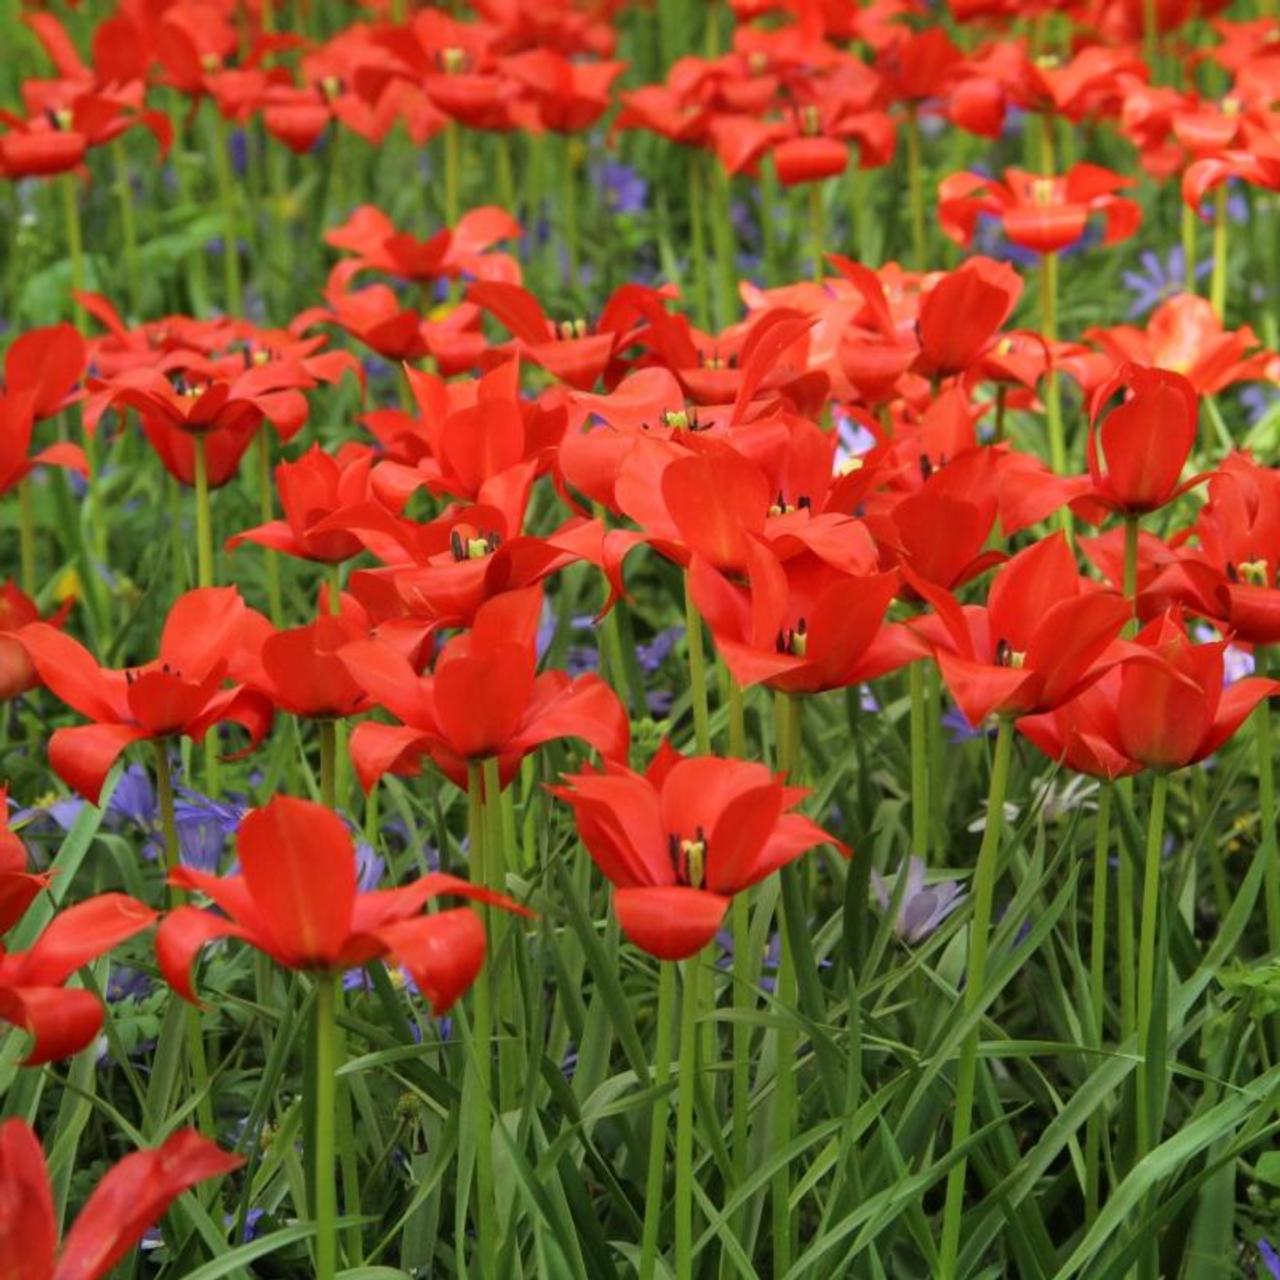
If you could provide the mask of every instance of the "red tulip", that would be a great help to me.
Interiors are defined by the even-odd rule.
[[[1133,657],[1108,675],[1106,684],[1091,689],[1079,708],[1071,702],[1051,718],[1041,717],[1019,723],[1019,728],[1046,753],[1079,761],[1087,752],[1101,767],[1087,770],[1113,776],[1145,768],[1168,772],[1194,764],[1217,751],[1240,727],[1262,698],[1280,692],[1280,682],[1252,676],[1223,687],[1223,653],[1228,643],[1193,644],[1175,611],[1170,611],[1148,624],[1136,637]]]
[[[922,298],[917,325],[920,353],[914,365],[917,372],[933,377],[946,376],[963,372],[973,364],[991,343],[1017,304],[1022,292],[1022,281],[1009,265],[979,257],[970,259],[958,269],[944,275]]]
[[[87,361],[86,344],[74,326],[64,323],[48,327],[29,330],[16,338],[6,353],[4,363],[5,392],[10,396],[30,398],[32,414],[38,421],[53,416],[75,401],[74,391],[84,372]]]
[[[1087,445],[1088,468],[1092,486],[1071,505],[1092,520],[1109,510],[1135,516],[1159,509],[1201,481],[1201,475],[1182,483],[1181,475],[1196,438],[1199,410],[1198,396],[1189,381],[1179,373],[1126,364],[1094,393]],[[1121,403],[1108,410],[1109,401],[1123,388],[1128,394]]]
[[[28,1066],[70,1056],[91,1043],[101,1027],[104,1012],[96,996],[83,989],[65,989],[64,984],[78,969],[149,926],[156,919],[156,912],[122,893],[106,893],[69,907],[57,914],[27,951],[0,953],[0,1018],[23,1028],[33,1040]]]
[[[8,828],[8,786],[0,786],[0,934],[6,932],[20,920],[28,907],[42,889],[48,886],[50,875],[32,873],[27,870],[27,851],[20,837]]]
[[[28,626],[42,620],[35,602],[23,592],[11,579],[0,586],[0,701],[7,701],[39,685],[39,679],[31,660],[17,633]],[[61,629],[74,602],[70,598],[43,621],[57,629]]]
[[[173,604],[161,634],[159,657],[140,666],[123,669],[102,668],[81,644],[44,623],[24,627],[20,638],[45,686],[56,696],[94,723],[55,730],[48,743],[49,761],[60,778],[95,804],[112,764],[130,743],[182,734],[199,742],[211,727],[227,720],[248,730],[252,746],[260,742],[271,722],[271,708],[265,699],[238,686],[224,687],[231,657],[240,644],[246,609],[235,588],[205,588],[186,593]]]
[[[166,914],[156,934],[156,955],[163,977],[181,997],[195,1002],[190,966],[203,948],[215,939],[233,936],[267,955],[282,967],[332,973],[359,967],[387,955],[406,966],[435,1013],[443,1012],[470,986],[482,966],[485,947],[483,922],[470,908],[458,908],[423,916],[425,904],[446,893],[524,912],[507,898],[450,875],[432,873],[397,888],[358,893],[355,845],[343,821],[325,806],[279,795],[244,819],[236,835],[241,874],[221,878],[183,866],[171,872],[170,883],[208,896],[222,915],[185,905]]]
[[[580,738],[609,759],[626,759],[630,734],[629,718],[613,690],[594,674],[572,680],[559,670],[536,674],[534,639],[541,606],[541,590],[527,588],[490,599],[477,610],[471,630],[448,641],[438,657],[433,675],[418,676],[402,653],[385,642],[359,642],[342,651],[350,672],[375,703],[386,708],[402,722],[396,726],[366,721],[355,728],[350,749],[361,783],[367,790],[385,773],[413,774],[424,754],[459,785],[466,785],[467,763],[497,756],[504,784],[526,755],[547,741],[567,737]]]
[[[695,603],[712,631],[718,652],[737,681],[745,687],[759,683],[791,693],[814,693],[865,681],[899,668],[921,652],[901,626],[883,626],[884,616],[898,586],[896,572],[849,574],[832,568],[812,555],[797,556],[783,563],[759,540],[751,540],[748,550],[748,587],[742,587],[696,555],[690,564],[690,586]]]
[[[1065,537],[1055,533],[1017,554],[995,574],[985,607],[958,605],[952,596],[908,574],[908,580],[937,612],[912,624],[933,646],[942,675],[958,706],[972,725],[978,726],[992,713],[1022,715],[1049,710],[1074,697],[1124,654],[1115,644],[1131,612],[1127,601],[1080,576]]]
[[[88,461],[79,445],[68,442],[58,442],[43,449],[33,455],[29,454],[34,424],[34,396],[29,393],[0,395],[0,495],[13,489],[38,466],[49,465],[65,467],[85,476],[88,472]]]
[[[243,1164],[242,1157],[225,1152],[191,1128],[175,1131],[158,1148],[136,1151],[117,1162],[100,1179],[59,1248],[53,1196],[39,1140],[25,1120],[15,1117],[0,1123],[0,1273],[12,1280],[97,1280],[108,1275],[180,1194],[202,1181],[227,1174]]]
[[[714,938],[733,895],[750,887],[820,843],[830,843],[847,856],[849,850],[804,815],[787,812],[808,793],[786,785],[761,764],[710,757],[684,758],[664,745],[643,775],[615,763],[567,777],[551,791],[572,807],[583,844],[614,888],[614,905],[622,930],[634,944],[665,961],[692,956]]]
[[[362,543],[353,534],[339,530],[320,532],[316,529],[324,520],[341,519],[343,512],[365,502],[369,496],[369,476],[375,457],[367,447],[348,441],[333,457],[315,444],[295,462],[283,462],[275,468],[275,483],[284,517],[236,534],[226,541],[229,551],[247,541],[291,556],[333,565],[356,556],[362,549]]]
[[[1007,238],[1014,243],[1041,253],[1057,252],[1078,240],[1092,214],[1101,214],[1105,223],[1104,243],[1110,244],[1130,237],[1141,222],[1141,208],[1134,200],[1115,194],[1132,185],[1131,180],[1095,165],[1083,163],[1073,166],[1064,177],[1041,177],[1017,168],[1007,169],[1003,183],[974,173],[955,173],[939,184],[939,221],[945,233],[956,242],[967,246],[973,238],[980,213],[1000,218]]]

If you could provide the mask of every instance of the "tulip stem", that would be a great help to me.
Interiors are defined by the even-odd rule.
[[[1112,794],[1111,784],[1104,782],[1100,792],[1095,828],[1090,963],[1093,1047],[1100,1050],[1105,1036],[1105,974]],[[1086,1225],[1092,1225],[1099,1211],[1101,1170],[1100,1146],[1104,1116],[1101,1108],[1095,1108],[1087,1120],[1085,1165],[1086,1181]]]
[[[258,430],[256,442],[258,469],[260,519],[265,525],[274,519],[271,449],[269,429],[264,423]],[[283,607],[280,565],[277,551],[270,548],[263,548],[265,563],[269,615],[273,625],[279,629],[283,624]]]
[[[491,959],[487,964],[494,979],[494,1002],[501,1027],[498,1049],[498,1068],[495,1082],[500,1111],[506,1111],[515,1105],[514,1090],[523,1073],[515,1055],[520,1047],[515,1037],[507,1031],[506,1023],[514,1021],[514,1011],[511,1006],[517,984],[504,979],[504,971],[508,966],[506,950],[509,922],[504,911],[486,910]],[[502,787],[498,757],[490,756],[483,761],[482,772],[486,828],[485,837],[486,887],[498,893],[506,893],[506,835],[503,824]]]
[[[576,289],[579,284],[579,261],[576,169],[574,148],[577,142],[567,134],[562,140],[562,193],[565,242],[570,289]]]
[[[692,708],[694,723],[696,751],[700,755],[708,755],[710,751],[710,736],[706,668],[702,622],[692,595],[690,575],[686,570],[684,577],[686,627]]]
[[[122,138],[117,138],[111,145],[113,165],[115,170],[115,184],[119,202],[120,221],[130,305],[134,319],[140,319],[142,314],[141,295],[141,275],[139,262],[136,213],[126,151]]]
[[[1269,697],[1263,696],[1254,713],[1256,746],[1258,757],[1258,796],[1261,827],[1261,854],[1265,867],[1265,898],[1267,922],[1268,946],[1273,955],[1280,954],[1280,853],[1278,849],[1272,717]],[[1260,659],[1265,650],[1260,646],[1257,652]]]
[[[660,960],[653,1081],[657,1093],[652,1104],[650,1119],[650,1136],[644,1217],[638,1280],[653,1280],[657,1254],[657,1245],[663,1200],[662,1192],[666,1165],[666,1147],[670,1106],[670,1094],[665,1087],[670,1075],[672,1044],[672,1029],[675,997],[676,963]]]
[[[815,282],[822,283],[824,273],[825,220],[824,215],[822,183],[815,180],[809,184],[809,207],[811,242],[813,259],[812,269]]]
[[[727,708],[728,706],[728,754],[735,758],[746,758],[746,732],[743,688],[728,669],[724,668]]]
[[[1225,182],[1216,187],[1215,195],[1212,246],[1213,255],[1210,294],[1211,305],[1219,320],[1225,321],[1227,281],[1228,239],[1229,227],[1227,211],[1228,205],[1228,192]]]
[[[67,172],[60,181],[63,197],[65,232],[71,268],[72,312],[75,326],[82,334],[86,328],[86,314],[83,307],[74,294],[83,293],[86,287],[83,239],[78,200],[77,177],[74,172]]]
[[[314,1010],[316,1059],[313,1157],[315,1184],[314,1220],[316,1228],[316,1273],[318,1280],[334,1280],[337,1258],[335,1140],[337,1053],[336,1040],[336,975],[325,973],[318,977]]]
[[[1186,292],[1193,294],[1197,292],[1197,238],[1198,220],[1196,211],[1192,205],[1183,202],[1181,214],[1181,239],[1184,262],[1184,285]]]
[[[973,916],[970,929],[963,1007],[966,1017],[972,1016],[982,1003],[999,853],[1012,752],[1013,722],[1009,716],[1000,716],[988,794],[985,825],[973,879]],[[954,1280],[957,1270],[968,1155],[960,1155],[948,1173],[938,1274],[942,1280]],[[952,1151],[966,1143],[971,1135],[981,1027],[976,1022],[961,1044],[956,1076],[956,1102],[951,1143]]]
[[[197,558],[198,585],[203,589],[214,585],[214,566],[210,496],[205,435],[196,433],[193,438],[196,515]]]
[[[789,1143],[793,1134],[797,1091],[794,1059],[796,1035],[790,1012],[797,997],[797,979],[792,941],[803,920],[786,920],[787,912],[795,907],[798,897],[797,868],[789,866],[780,869],[783,882],[782,911],[779,930],[775,1001],[781,1021],[776,1034],[774,1147],[781,1148]],[[784,1164],[774,1175],[771,1188],[771,1203],[773,1246],[773,1273],[779,1277],[789,1272],[794,1254],[794,1220],[790,1205],[790,1168]],[[798,703],[779,689],[775,695],[776,769],[794,786],[800,746]]]
[[[912,256],[915,269],[923,271],[926,265],[926,232],[920,133],[917,111],[913,103],[909,108],[906,124],[909,199],[912,241]]]
[[[1059,268],[1057,252],[1042,253],[1041,295],[1043,336],[1050,349],[1046,385],[1046,409],[1049,452],[1052,469],[1059,475],[1064,475],[1068,469],[1062,413],[1060,383],[1053,347],[1058,337],[1058,310],[1057,303]],[[1073,535],[1073,521],[1070,508],[1064,505],[1060,514],[1061,527],[1071,542]]]
[[[732,220],[732,176],[708,156],[706,162],[711,167],[709,183],[717,189],[712,227],[718,271],[720,309],[718,319],[720,329],[726,328],[736,322],[738,307],[738,286],[736,240]]]
[[[927,860],[929,849],[930,811],[929,800],[930,780],[929,776],[924,663],[917,661],[908,666],[910,702],[909,728],[910,732],[912,853]]]
[[[1124,555],[1122,588],[1125,598],[1131,603],[1131,620],[1126,626],[1126,635],[1132,636],[1137,630],[1137,586],[1139,543],[1139,518],[1136,514],[1125,515],[1124,524]]]
[[[491,1046],[493,1017],[490,967],[487,963],[481,968],[474,985],[474,1013],[473,1040],[478,1098],[466,1114],[475,1118],[476,1240],[478,1269],[482,1280],[496,1280],[496,1250],[497,1236],[492,1145],[492,1079]],[[471,761],[468,765],[468,818],[470,877],[475,884],[488,882],[482,765]],[[481,912],[487,927],[491,915],[486,906]]]
[[[456,226],[460,213],[461,139],[457,123],[451,119],[445,124],[443,144],[445,159],[445,218],[447,226],[452,229]]]
[[[682,969],[681,1020],[679,1049],[675,1181],[675,1280],[690,1280],[693,1272],[693,1106],[697,1066],[698,958],[696,954],[684,962]]]
[[[704,330],[711,329],[712,323],[704,216],[706,203],[703,158],[696,149],[688,152],[689,230],[690,254],[693,260],[694,294],[697,324]]]
[[[34,598],[36,590],[36,540],[30,475],[21,480],[18,485],[19,511],[20,559],[22,591],[30,597]]]
[[[212,114],[212,145],[217,191],[223,230],[223,252],[225,304],[228,313],[237,318],[243,314],[243,295],[239,256],[239,237],[235,204],[235,192],[230,159],[228,134],[225,120],[211,100],[209,109]]]
[[[319,783],[321,804],[330,809],[336,809],[337,725],[333,718],[323,718],[318,721],[319,740],[320,776]]]

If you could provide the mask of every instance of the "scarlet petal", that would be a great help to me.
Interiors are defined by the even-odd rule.
[[[532,691],[533,679],[531,657],[523,646],[510,644],[472,655],[438,663],[435,678],[435,702],[441,726],[452,750],[462,758],[479,758],[500,753],[512,739],[520,725]]]
[[[245,1163],[241,1157],[225,1152],[192,1129],[176,1131],[159,1148],[135,1152],[118,1162],[104,1177],[89,1198],[64,1241],[62,1255],[52,1280],[97,1280],[123,1259],[144,1233],[162,1215],[177,1196],[202,1181],[227,1174]]]
[[[166,915],[158,928],[155,941],[157,962],[161,973],[168,985],[181,996],[192,1003],[199,1002],[190,978],[192,966],[200,951],[210,942],[228,936],[244,937],[244,931],[234,922],[205,910],[185,906],[177,908]]]
[[[631,942],[648,953],[664,960],[682,960],[693,956],[714,938],[731,900],[716,893],[680,886],[663,886],[650,888],[618,889],[614,895],[614,906],[621,928]]]
[[[0,987],[0,1018],[23,1028],[31,1036],[33,1043],[25,1064],[31,1066],[72,1056],[91,1043],[97,1035],[103,1021],[103,1010],[97,999],[86,990],[33,986],[17,988]]]
[[[364,721],[356,726],[350,739],[349,750],[362,788],[368,792],[384,774],[408,775],[416,772],[422,757],[428,750],[431,741],[418,730],[412,727],[386,725],[371,721]]]
[[[485,954],[485,931],[480,917],[469,908],[462,907],[389,925],[377,930],[376,935],[395,959],[407,968],[435,1014],[442,1014],[470,987],[482,968]]]
[[[239,830],[237,844],[246,886],[282,956],[294,965],[333,965],[341,954],[350,929],[356,893],[355,854],[352,839],[340,818],[324,806],[280,795],[246,817]]]
[[[80,968],[146,928],[155,921],[158,913],[124,893],[103,893],[67,908],[54,917],[27,953],[21,953],[21,963],[18,969],[19,981],[36,985],[59,985]]]
[[[50,764],[56,774],[70,787],[92,803],[97,804],[106,777],[116,760],[128,745],[151,737],[146,729],[124,724],[93,724],[55,730],[49,741],[48,752]]]
[[[42,1148],[26,1121],[15,1117],[0,1123],[0,1274],[13,1280],[47,1280],[53,1274],[57,1235],[51,1194]]]

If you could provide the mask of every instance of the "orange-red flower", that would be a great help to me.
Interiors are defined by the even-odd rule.
[[[40,1142],[25,1120],[15,1117],[0,1123],[0,1274],[15,1280],[101,1280],[118,1264],[180,1194],[206,1179],[223,1176],[243,1164],[242,1157],[225,1152],[191,1128],[175,1131],[158,1148],[134,1151],[104,1173],[60,1245],[50,1180]]]
[[[642,775],[618,763],[568,776],[551,791],[572,807],[583,844],[614,888],[614,905],[622,930],[633,943],[663,960],[679,960],[693,955],[714,938],[733,895],[753,885],[817,845],[829,843],[847,855],[847,848],[806,816],[789,812],[808,793],[774,777],[763,764],[710,757],[685,758],[664,745]]]
[[[483,922],[465,906],[424,916],[425,904],[448,893],[519,911],[509,899],[451,875],[432,873],[397,888],[358,892],[355,847],[343,820],[323,805],[279,795],[244,818],[236,837],[241,874],[219,877],[182,866],[171,872],[170,883],[206,895],[222,914],[184,905],[166,914],[156,934],[156,955],[163,977],[181,997],[195,1002],[190,966],[204,947],[215,939],[234,937],[265,953],[282,967],[334,973],[390,956],[408,969],[435,1013],[444,1011],[470,986],[482,966],[485,947]]]

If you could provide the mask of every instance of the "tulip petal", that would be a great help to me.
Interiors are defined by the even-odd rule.
[[[680,886],[664,886],[648,888],[619,889],[614,892],[614,907],[622,930],[630,941],[651,955],[664,960],[682,960],[693,956],[715,937],[730,903],[730,899],[711,892]]]

